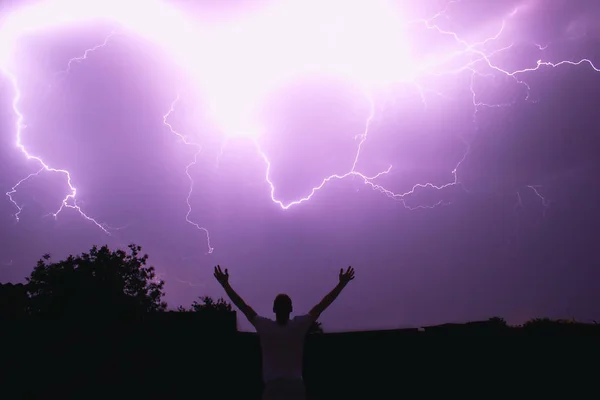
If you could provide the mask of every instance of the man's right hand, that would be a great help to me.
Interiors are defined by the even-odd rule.
[[[221,269],[220,265],[218,265],[214,267],[214,275],[218,282],[223,286],[227,284],[229,276],[228,271],[226,268],[224,272]]]
[[[354,279],[354,270],[350,265],[346,271],[345,273],[343,269],[341,269],[339,275],[339,279],[340,283],[345,284],[349,282]]]

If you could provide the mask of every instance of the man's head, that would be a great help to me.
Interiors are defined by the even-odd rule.
[[[288,295],[284,294],[278,294],[274,301],[273,307],[273,311],[276,315],[281,316],[289,315],[292,311],[292,300]]]

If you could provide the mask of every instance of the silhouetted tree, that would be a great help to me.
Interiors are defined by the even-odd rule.
[[[177,311],[182,312],[201,312],[205,311],[226,312],[232,312],[233,310],[232,305],[224,300],[223,298],[219,298],[215,301],[212,297],[208,296],[201,296],[198,300],[194,301],[189,309],[182,306],[178,306]]]
[[[595,325],[591,324],[588,324],[571,319],[560,319],[554,320],[547,318],[535,318],[528,321],[523,325],[523,329],[531,331],[554,331],[558,329],[562,331],[567,330],[571,331],[583,329],[588,329]]]
[[[508,328],[508,324],[507,323],[503,318],[499,317],[493,317],[489,319],[488,320],[489,325],[495,328]]]
[[[227,302],[222,298],[218,298],[216,302],[209,296],[205,296],[199,298],[201,302],[195,301],[192,305],[193,311],[197,311],[210,310],[225,312],[230,312],[233,310],[231,304]]]
[[[546,328],[550,328],[554,327],[559,324],[559,322],[548,318],[534,318],[532,319],[527,321],[523,324],[523,328],[533,329]]]
[[[27,316],[29,298],[27,292],[27,286],[20,283],[18,284],[6,283],[8,284],[0,284],[0,317],[8,317],[10,318]]]
[[[39,261],[28,279],[27,289],[31,299],[30,304],[33,315],[54,316],[64,315],[127,316],[139,315],[150,312],[165,311],[166,305],[162,300],[164,282],[156,279],[153,267],[146,266],[148,255],[141,255],[141,246],[130,244],[128,252],[121,250],[111,251],[107,246],[99,247],[95,246],[87,253],[75,256],[71,255],[64,260],[50,264],[50,255],[46,254]]]
[[[188,317],[193,318],[198,324],[204,324],[204,330],[221,331],[223,332],[236,331],[237,328],[236,313],[233,309],[231,304],[227,302],[222,298],[219,298],[215,301],[211,296],[201,296],[199,299],[193,302],[190,308],[179,306],[177,309],[178,312],[189,313]]]

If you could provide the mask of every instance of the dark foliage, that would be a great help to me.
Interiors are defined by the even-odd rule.
[[[29,299],[27,293],[27,286],[22,284],[16,284],[9,283],[5,284],[0,284],[0,316],[15,318],[19,318],[25,316],[27,312]]]
[[[111,251],[107,246],[99,247],[95,246],[87,253],[75,256],[71,255],[64,260],[52,263],[49,255],[45,255],[37,264],[28,280],[27,289],[30,299],[29,305],[31,314],[38,316],[75,316],[81,317],[92,315],[96,317],[105,316],[138,316],[167,309],[166,303],[162,301],[164,282],[156,279],[153,267],[146,266],[148,255],[141,255],[141,247],[131,244],[128,252],[121,250]]]
[[[229,313],[233,312],[232,305],[224,300],[223,298],[219,298],[215,301],[212,297],[207,296],[198,297],[200,301],[193,301],[191,308],[188,309],[182,306],[178,307],[177,311],[184,312],[222,312]]]

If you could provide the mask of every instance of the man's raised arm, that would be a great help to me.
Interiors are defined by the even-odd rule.
[[[345,273],[341,268],[339,275],[339,282],[337,286],[329,293],[315,306],[309,311],[309,315],[315,320],[317,320],[322,312],[336,299],[343,289],[350,281],[354,279],[354,269],[349,266]]]
[[[246,317],[250,322],[258,315],[251,307],[247,305],[244,301],[233,289],[230,285],[228,281],[229,277],[228,270],[222,271],[220,266],[218,264],[214,269],[214,275],[218,282],[220,283],[231,300],[236,306]]]

